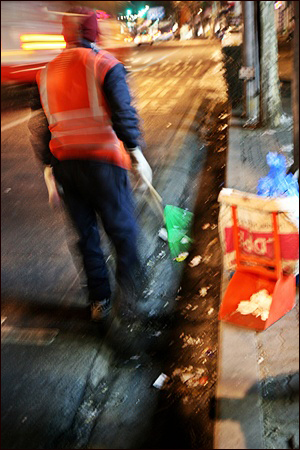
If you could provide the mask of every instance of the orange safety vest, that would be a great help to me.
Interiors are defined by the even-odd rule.
[[[123,143],[119,140],[113,129],[109,107],[103,93],[102,87],[106,73],[119,62],[114,56],[102,50],[96,55],[92,50],[83,48],[66,49],[37,74],[37,79],[42,105],[48,121],[51,134],[50,149],[52,154],[59,160],[77,159],[96,160],[113,164],[126,169],[130,169],[130,158],[124,147]]]

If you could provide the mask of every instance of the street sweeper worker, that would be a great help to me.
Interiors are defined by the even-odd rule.
[[[66,49],[37,74],[38,95],[33,94],[31,106],[35,113],[29,121],[29,129],[31,133],[31,142],[36,155],[43,166],[50,204],[57,204],[60,199],[56,187],[60,187],[64,204],[78,235],[78,245],[83,261],[87,282],[92,319],[100,320],[109,314],[111,307],[111,290],[108,273],[100,243],[97,215],[100,216],[105,231],[115,247],[117,258],[116,276],[119,283],[125,287],[140,275],[136,274],[140,268],[137,251],[137,235],[138,229],[134,213],[132,193],[127,170],[132,170],[140,189],[145,189],[152,181],[152,171],[141,150],[141,134],[137,112],[132,105],[124,66],[111,54],[95,45],[98,29],[96,14],[86,8],[75,7],[71,12],[63,16],[63,33],[66,43]]]

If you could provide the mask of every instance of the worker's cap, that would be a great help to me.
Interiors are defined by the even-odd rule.
[[[62,21],[64,26],[69,24],[70,22],[75,23],[78,28],[79,33],[80,37],[87,40],[91,42],[95,42],[97,38],[98,33],[99,33],[96,13],[88,8],[79,6],[75,6],[70,9],[63,17]]]

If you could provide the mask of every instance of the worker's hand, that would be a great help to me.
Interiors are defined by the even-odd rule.
[[[143,191],[147,190],[149,184],[152,184],[152,170],[150,166],[144,156],[139,146],[133,149],[129,149],[130,156],[132,165],[132,171],[135,177],[137,182],[137,186],[139,190]]]
[[[44,170],[44,177],[47,188],[48,189],[49,203],[52,208],[57,208],[60,204],[60,197],[56,186],[55,179],[53,175],[52,169],[50,166],[46,166]]]

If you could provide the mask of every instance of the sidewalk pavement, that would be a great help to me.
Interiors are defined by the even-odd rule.
[[[215,428],[214,440],[216,449],[226,449],[299,448],[299,410],[298,406],[299,382],[299,292],[297,287],[297,298],[296,307],[265,331],[258,332],[242,328],[220,321],[219,338],[219,351],[218,382],[216,395],[219,410]],[[281,149],[290,166],[293,161],[293,127],[291,119],[285,115],[285,124],[277,130],[264,129],[250,130],[243,128],[241,119],[233,117],[229,129],[226,187],[256,194],[257,181],[268,173],[266,154]],[[224,272],[221,299],[229,282],[229,274]]]

